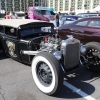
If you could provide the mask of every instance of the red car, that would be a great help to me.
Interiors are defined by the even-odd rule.
[[[60,27],[59,26],[58,32],[59,36],[63,39],[65,39],[68,37],[65,35],[74,35],[72,36],[78,39],[83,43],[85,43],[93,41],[100,42],[100,17],[91,17],[89,18],[84,18],[69,24],[64,25]]]
[[[82,19],[81,19],[70,24],[62,25],[64,26],[59,27],[58,31],[58,35],[59,35],[61,39],[66,39],[67,37],[67,35],[73,35],[73,37],[78,39],[82,42],[81,43],[85,44],[86,50],[84,54],[81,54],[81,58],[80,56],[81,60],[80,61],[83,66],[85,65],[88,69],[90,69],[94,71],[99,71],[100,73],[100,17],[91,17],[89,18],[90,17]],[[74,51],[74,48],[73,49]]]

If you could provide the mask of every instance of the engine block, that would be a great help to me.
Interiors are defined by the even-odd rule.
[[[41,41],[40,46],[40,50],[43,51],[51,52],[55,50],[59,50],[58,49],[61,43],[61,39],[56,35],[54,35],[52,36],[46,37]]]

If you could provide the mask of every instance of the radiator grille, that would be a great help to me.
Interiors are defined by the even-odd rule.
[[[79,42],[76,43],[75,41],[75,43],[67,44],[65,50],[66,48],[64,58],[64,64],[66,68],[70,68],[75,66],[79,63],[80,53],[79,49],[80,47]]]

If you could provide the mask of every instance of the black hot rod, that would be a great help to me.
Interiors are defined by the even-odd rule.
[[[80,60],[80,55],[84,55],[86,51],[85,47],[82,45],[81,45],[79,40],[74,38],[70,36],[67,37],[69,38],[65,40],[61,40],[57,34],[55,34],[54,29],[54,25],[51,23],[37,20],[23,19],[10,19],[8,20],[1,20],[0,23],[0,47],[4,52],[6,55],[20,62],[26,63],[27,64],[31,64],[32,68],[32,74],[34,81],[39,89],[44,93],[48,95],[52,95],[56,93],[60,88],[63,83],[64,73],[65,75],[68,70],[72,70],[75,69],[78,64],[79,66]]]

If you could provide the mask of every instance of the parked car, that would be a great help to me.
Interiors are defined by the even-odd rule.
[[[18,18],[19,19],[23,19],[25,16],[25,12],[21,11],[17,12],[14,12],[17,14]]]
[[[66,39],[66,35],[73,35],[73,37],[79,39],[82,43],[86,43],[94,41],[99,42],[100,42],[100,17],[92,17],[90,18],[85,18],[81,19],[69,24],[61,26],[60,28],[59,26],[59,33],[58,33],[62,39]]]
[[[25,64],[30,64],[32,67],[32,75],[35,83],[38,88],[44,93],[48,95],[52,95],[54,94],[60,89],[63,82],[64,75],[69,69],[72,70],[79,64],[80,58],[80,51],[83,55],[86,51],[83,45],[82,47],[79,40],[72,37],[69,37],[69,38],[65,40],[61,40],[58,35],[54,33],[54,25],[51,23],[43,21],[26,19],[10,19],[8,20],[1,20],[0,23],[0,46],[3,50],[6,55],[20,62],[27,63]],[[74,51],[73,49],[74,47]]]
[[[58,35],[59,35],[61,39],[66,39],[67,37],[67,35],[73,35],[73,37],[78,39],[82,42],[81,43],[85,44],[87,52],[86,50],[86,52],[84,56],[84,58],[83,63],[86,64],[86,62],[90,61],[95,63],[91,63],[90,65],[86,66],[92,69],[90,70],[96,70],[97,68],[97,67],[94,67],[95,65],[98,66],[98,70],[99,68],[100,70],[100,17],[90,17],[92,18],[87,18],[81,19],[70,24],[64,25],[60,27],[59,27],[58,31]],[[92,67],[93,65],[93,68]]]
[[[39,20],[48,21],[49,22],[52,18],[53,20],[55,16],[54,12],[49,9],[51,8],[43,7],[39,7],[31,6],[33,7],[29,7],[28,10],[28,17],[31,19],[35,19]]]
[[[63,24],[68,24],[80,19],[82,19],[82,17],[73,15],[64,15],[64,17],[63,15],[59,21],[60,22],[60,26],[65,25]]]
[[[79,13],[76,15],[83,17],[91,17],[98,16],[100,14],[98,13]]]

